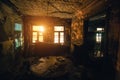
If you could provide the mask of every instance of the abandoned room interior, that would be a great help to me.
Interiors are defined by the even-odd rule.
[[[120,7],[119,9],[120,1],[118,0],[0,0],[0,80],[120,80]]]

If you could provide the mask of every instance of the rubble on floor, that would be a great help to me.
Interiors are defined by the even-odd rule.
[[[38,60],[39,63],[31,65],[30,68],[30,69],[33,73],[34,74],[35,74],[42,77],[49,77],[47,78],[51,77],[49,78],[54,77],[59,77],[64,75],[68,73],[69,73],[72,68],[73,64],[71,63],[73,62],[68,59],[64,57],[60,56],[50,56],[48,57],[43,57]]]
[[[29,57],[29,59],[27,58],[23,58],[21,57],[16,59],[16,64],[15,62],[11,63],[11,66],[10,71],[7,71],[3,73],[3,71],[0,75],[0,80],[2,79],[3,80],[87,80],[88,76],[88,71],[86,71],[86,68],[82,65],[74,65],[72,60],[70,58],[63,56],[48,56],[46,57]]]

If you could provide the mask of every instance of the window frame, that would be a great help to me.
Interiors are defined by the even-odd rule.
[[[39,28],[44,27],[43,28],[45,27],[38,25],[33,25],[32,27],[32,43],[41,42],[44,42],[44,36],[43,32],[40,32]],[[36,37],[37,36],[36,42],[33,38],[34,35],[33,34],[35,32],[37,33]],[[38,27],[38,29],[35,30],[33,27]],[[40,41],[40,37],[42,37],[42,40]],[[42,35],[39,34],[42,33]]]
[[[54,26],[54,43],[59,44],[64,44],[65,42],[65,33],[64,30],[65,32],[65,27],[63,26]],[[55,42],[55,33],[58,33],[58,41]],[[55,27],[63,27],[63,29],[62,30],[56,29],[55,31]],[[61,42],[61,33],[63,33],[63,42]]]

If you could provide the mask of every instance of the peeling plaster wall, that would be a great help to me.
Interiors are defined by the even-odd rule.
[[[20,17],[21,16],[16,15],[18,14],[14,12],[11,8],[4,4],[0,2],[0,44],[2,45],[3,49],[1,52],[3,53],[1,54],[13,53],[14,48],[11,49],[11,47],[15,47],[13,46],[14,44],[13,45],[14,36],[14,26],[16,22],[19,23],[23,22],[22,21]],[[11,41],[10,39],[11,37]]]
[[[71,32],[71,40],[72,44],[78,45],[82,45],[83,43],[83,15],[81,11],[78,11],[72,21]]]
[[[13,66],[13,60],[15,59],[14,48],[14,28],[15,22],[20,23],[23,21],[21,20],[20,16],[17,15],[11,8],[4,4],[0,2],[0,74],[4,74],[3,73],[11,71],[11,70]]]

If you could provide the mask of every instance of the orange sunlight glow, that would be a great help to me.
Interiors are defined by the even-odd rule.
[[[39,26],[39,30],[40,32],[44,32],[44,27],[43,26]]]
[[[37,31],[44,32],[44,26],[33,26],[33,31]]]
[[[36,41],[43,42],[43,38],[44,26],[33,26],[33,31],[32,38],[32,42],[35,43]]]

